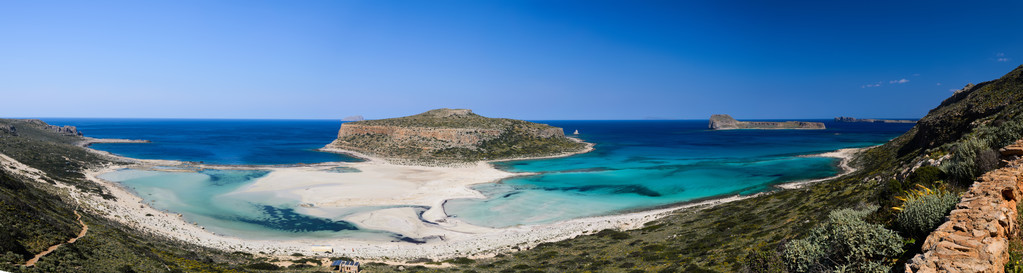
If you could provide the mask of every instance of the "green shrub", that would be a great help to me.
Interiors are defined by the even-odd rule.
[[[959,200],[958,195],[942,190],[933,190],[920,186],[920,189],[908,191],[906,195],[900,198],[904,199],[903,206],[894,208],[898,211],[895,217],[896,223],[898,228],[915,238],[922,238],[924,237],[944,222],[945,217],[955,207]]]
[[[814,227],[807,238],[792,241],[787,244],[783,256],[789,271],[796,272],[829,271],[840,270],[862,272],[878,268],[878,262],[882,267],[890,267],[892,259],[902,253],[902,239],[896,232],[886,229],[881,225],[868,223],[863,219],[877,208],[870,207],[863,210],[844,209],[831,212],[825,221]]]
[[[745,256],[741,261],[743,265],[744,272],[755,273],[781,273],[786,272],[785,263],[779,253],[769,249],[760,248],[752,251]]]
[[[605,237],[617,240],[622,240],[627,239],[631,237],[628,233],[610,229],[604,229],[595,234],[597,236],[601,237]]]
[[[982,166],[978,166],[977,161],[978,156],[986,151],[991,150],[988,146],[988,143],[973,136],[969,136],[956,143],[952,150],[953,154],[951,158],[941,165],[941,170],[948,174],[950,178],[962,185],[967,185],[986,170],[982,170]]]
[[[910,185],[918,184],[923,185],[933,185],[937,181],[943,180],[945,176],[944,172],[940,168],[933,166],[922,166],[914,170],[907,178],[905,184]]]
[[[466,265],[475,263],[475,261],[471,259],[463,257],[458,257],[458,258],[446,260],[444,262],[446,263],[462,265]]]
[[[250,269],[263,270],[276,270],[280,269],[280,267],[274,264],[263,262],[259,262],[261,263],[256,263],[245,266]]]

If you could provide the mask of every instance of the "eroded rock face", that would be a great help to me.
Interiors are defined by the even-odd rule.
[[[729,115],[725,114],[716,114],[712,115],[709,121],[709,128],[717,130],[720,129],[739,129],[738,121],[733,118]]]
[[[83,134],[77,130],[78,129],[74,126],[63,126],[47,125],[45,129],[50,130],[60,134],[75,136],[82,136]]]
[[[1023,159],[1016,159],[1006,167],[986,173],[963,195],[959,204],[950,214],[947,221],[941,225],[924,241],[922,254],[918,254],[907,263],[905,268],[907,272],[1004,272],[1004,265],[1009,260],[1008,249],[1009,237],[1018,234],[1016,203],[1023,197],[1021,189],[1023,181]]]
[[[999,150],[1002,155],[1005,156],[1023,156],[1023,140],[1021,140],[1014,143]]]
[[[17,131],[15,126],[13,125],[4,125],[0,124],[0,131],[7,133],[13,136],[17,136]]]

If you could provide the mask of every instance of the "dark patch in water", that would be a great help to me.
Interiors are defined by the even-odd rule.
[[[308,216],[294,212],[294,209],[288,208],[279,208],[265,205],[260,207],[267,216],[263,219],[237,218],[238,221],[262,226],[278,230],[293,232],[335,231],[350,230],[358,230],[358,228],[349,222],[341,221],[335,221],[323,218],[314,217]]]
[[[437,223],[430,221],[427,220],[423,218],[423,214],[431,207],[425,206],[411,206],[416,209],[418,219],[422,222],[429,224],[436,225],[437,225]]]
[[[355,168],[347,167],[337,167],[326,170],[329,172],[336,173],[357,173],[362,171],[360,170]]]
[[[416,244],[424,244],[427,242],[424,240],[419,240],[414,238],[402,236],[396,236],[396,240],[397,239],[395,242],[399,241],[402,242],[406,242]]]
[[[559,171],[556,173],[582,173],[597,172],[608,171],[619,170],[617,169],[606,167],[592,167],[594,168],[575,169],[569,170]]]
[[[642,185],[589,185],[587,186],[567,187],[545,188],[545,190],[554,191],[571,191],[588,192],[605,191],[616,194],[634,194],[651,197],[658,197],[662,196],[660,193]]]
[[[241,176],[231,176],[227,173],[234,172],[241,172],[239,171],[219,170],[213,169],[210,169],[199,172],[208,175],[210,184],[217,186],[223,186],[232,184],[245,182],[254,179],[262,177],[268,174],[271,171],[243,171],[246,173]]]
[[[658,158],[642,156],[631,156],[624,160],[623,161],[623,162],[628,163],[647,163],[664,162],[666,162]]]

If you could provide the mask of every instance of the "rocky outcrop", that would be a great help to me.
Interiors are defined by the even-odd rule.
[[[1018,235],[1017,219],[1017,204],[1023,196],[1023,160],[1015,159],[1006,167],[986,173],[962,197],[960,202],[948,217],[948,221],[939,226],[935,231],[926,238],[922,247],[922,253],[915,256],[906,265],[906,272],[1004,272],[1004,266],[1009,259],[1008,250],[1009,237]]]
[[[63,126],[47,125],[45,130],[49,130],[57,133],[60,134],[72,136],[82,136],[83,134],[77,130],[78,129],[74,126]]]
[[[826,129],[825,124],[818,122],[809,122],[795,121],[775,122],[753,121],[738,121],[726,114],[716,114],[711,116],[709,123],[709,128],[715,130],[738,129]]]
[[[0,124],[0,132],[3,132],[12,136],[17,136],[17,131],[15,126],[11,124],[6,124],[8,125],[2,124]]]
[[[1020,140],[1013,144],[1007,146],[999,150],[1000,153],[1004,156],[1023,156],[1023,140]]]
[[[327,150],[338,149],[357,152],[386,159],[398,159],[414,162],[429,162],[448,161],[461,162],[520,157],[544,156],[583,150],[586,145],[567,138],[561,128],[518,120],[482,117],[467,109],[436,109],[421,114],[405,117],[389,119],[350,122],[342,124],[339,130],[337,140],[326,146]]]
[[[841,116],[843,117],[836,117],[834,120],[837,122],[849,122],[872,123],[916,123],[916,121],[910,120],[899,120],[877,119],[862,119],[851,117],[847,117]]]

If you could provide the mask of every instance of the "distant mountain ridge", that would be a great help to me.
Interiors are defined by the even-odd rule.
[[[443,109],[431,110],[417,115],[397,118],[359,121],[344,123],[339,130],[337,139],[324,148],[329,149],[338,149],[352,151],[386,159],[423,163],[451,163],[527,157],[549,156],[584,151],[587,145],[566,137],[562,128],[519,120],[499,118],[489,118],[478,115],[467,109]]]
[[[833,119],[837,122],[850,122],[873,123],[916,123],[916,121],[910,120],[902,120],[880,119],[862,119],[851,117],[840,116]]]

